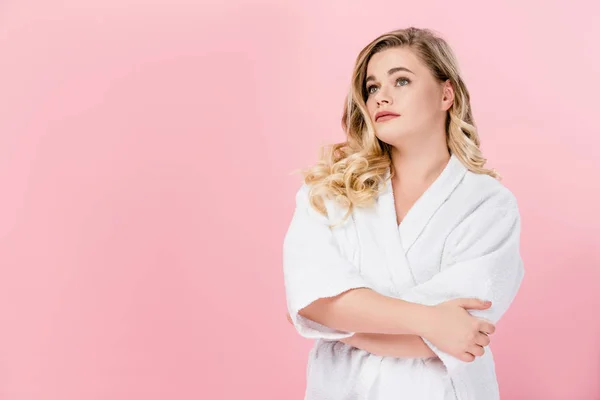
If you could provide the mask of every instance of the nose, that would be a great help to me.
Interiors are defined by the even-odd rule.
[[[375,99],[378,106],[380,106],[385,103],[386,104],[391,104],[392,100],[391,96],[387,93],[387,89],[383,87],[382,87],[376,92],[375,97]]]

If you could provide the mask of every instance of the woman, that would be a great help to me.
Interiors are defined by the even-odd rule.
[[[520,218],[515,196],[499,182],[499,174],[484,167],[486,161],[479,148],[480,143],[471,112],[469,93],[461,77],[455,57],[446,42],[429,30],[410,28],[381,35],[359,52],[342,120],[347,141],[331,146],[316,165],[305,172],[304,182],[296,194],[296,208],[284,240],[284,273],[289,320],[303,337],[317,339],[308,358],[306,400],[395,399],[498,399],[499,394],[489,336],[515,296],[525,274],[519,248]]]

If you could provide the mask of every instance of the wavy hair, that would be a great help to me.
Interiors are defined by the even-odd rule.
[[[443,82],[449,80],[455,92],[455,97],[446,120],[446,133],[448,149],[472,172],[489,175],[501,181],[501,176],[494,170],[483,168],[486,161],[480,150],[480,141],[471,111],[469,91],[461,77],[456,57],[447,42],[431,30],[411,27],[382,34],[361,50],[356,59],[350,87],[344,107],[341,123],[346,136],[346,141],[322,146],[320,150],[319,159],[315,165],[301,171],[304,177],[304,183],[310,186],[310,205],[322,215],[327,215],[324,198],[332,199],[341,206],[349,208],[343,220],[350,215],[354,207],[369,207],[383,188],[386,171],[390,169],[390,179],[394,173],[391,156],[391,146],[376,137],[374,127],[368,113],[366,105],[367,94],[364,84],[368,62],[373,55],[386,49],[398,47],[409,47],[429,69],[436,80]]]

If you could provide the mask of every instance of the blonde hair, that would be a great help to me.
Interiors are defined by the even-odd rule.
[[[332,199],[341,206],[349,208],[343,220],[350,215],[354,207],[364,207],[372,205],[383,186],[386,172],[390,168],[390,179],[394,173],[391,158],[391,146],[377,138],[365,104],[367,95],[364,83],[368,62],[373,55],[386,49],[398,47],[407,47],[414,51],[418,58],[428,67],[435,79],[441,82],[449,80],[455,92],[454,102],[448,112],[446,123],[447,147],[471,172],[489,175],[500,180],[500,175],[494,170],[483,168],[486,161],[479,148],[480,140],[474,122],[470,105],[470,96],[466,86],[461,77],[457,61],[453,52],[445,40],[435,34],[432,30],[411,27],[379,35],[358,54],[353,71],[351,84],[344,108],[341,124],[346,136],[346,141],[321,147],[319,161],[313,166],[303,170],[304,182],[310,186],[310,205],[322,215],[327,215],[324,198]]]

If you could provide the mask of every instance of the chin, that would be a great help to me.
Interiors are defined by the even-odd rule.
[[[391,129],[380,129],[376,131],[376,136],[382,141],[388,144],[393,146],[397,144],[402,141],[402,139],[408,136],[408,134],[405,130]]]

